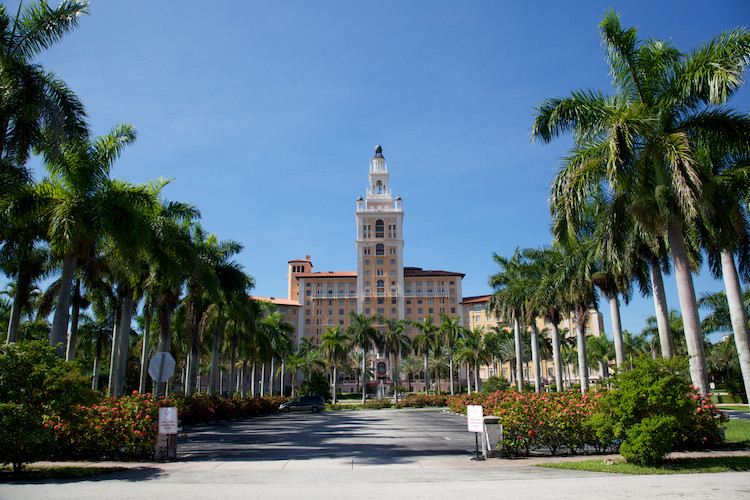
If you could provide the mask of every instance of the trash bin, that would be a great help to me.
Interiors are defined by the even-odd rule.
[[[498,457],[502,455],[502,450],[498,448],[498,443],[503,439],[503,432],[502,425],[499,423],[501,418],[494,416],[485,416],[483,420],[482,446],[483,458],[487,458]]]

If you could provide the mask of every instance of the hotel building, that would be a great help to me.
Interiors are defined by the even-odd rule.
[[[367,193],[356,200],[356,271],[314,271],[311,256],[288,261],[288,294],[286,298],[260,297],[256,298],[274,303],[296,329],[296,344],[300,345],[304,339],[310,339],[313,345],[320,345],[321,339],[327,328],[339,326],[344,332],[349,324],[349,314],[353,312],[421,323],[430,315],[438,326],[441,312],[451,317],[460,316],[462,326],[473,327],[492,324],[492,318],[478,319],[482,301],[462,299],[462,273],[405,266],[403,259],[404,242],[403,225],[404,216],[403,201],[400,196],[393,198],[390,186],[390,175],[381,147],[377,146],[369,167]],[[392,360],[385,357],[383,353],[375,353],[371,360],[376,379],[371,384],[392,385]],[[344,379],[340,385],[343,391],[356,390],[354,380]],[[413,390],[424,390],[423,374],[412,383]],[[406,326],[406,333],[412,341],[419,332],[417,328]],[[489,373],[486,368],[482,373],[485,380]],[[375,323],[376,328],[383,329],[383,325]]]

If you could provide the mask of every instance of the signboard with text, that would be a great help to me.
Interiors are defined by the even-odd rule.
[[[177,434],[178,430],[178,413],[176,407],[163,407],[159,409],[158,432],[160,434]]]
[[[475,432],[479,433],[483,432],[483,407],[480,405],[467,405],[467,412],[468,432]]]

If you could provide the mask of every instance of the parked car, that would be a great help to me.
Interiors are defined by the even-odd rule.
[[[286,413],[293,411],[311,411],[315,413],[325,409],[325,402],[323,396],[304,396],[302,397],[298,397],[280,405],[279,410]]]

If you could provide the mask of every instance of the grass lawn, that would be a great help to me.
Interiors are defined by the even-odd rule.
[[[737,471],[750,471],[750,451],[747,456],[692,458],[669,459],[661,467],[647,467],[627,463],[623,460],[606,461],[595,459],[577,462],[567,462],[542,464],[538,466],[564,469],[627,474],[664,474],[718,472]],[[725,432],[725,441],[728,448],[750,448],[750,420],[731,420],[723,425]]]
[[[723,426],[725,433],[725,442],[736,447],[750,447],[750,420],[733,419],[725,423]]]
[[[748,412],[748,405],[744,404],[735,404],[733,405],[722,405],[717,408],[720,410],[726,410],[733,411]]]
[[[673,459],[667,460],[661,467],[654,467],[642,466],[626,463],[622,460],[605,461],[598,459],[574,462],[540,464],[539,466],[544,467],[601,472],[627,474],[663,474],[696,473],[742,471],[750,471],[750,456],[735,457],[718,457]]]
[[[18,481],[26,482],[31,481],[78,479],[84,479],[125,470],[123,467],[90,467],[68,466],[27,466],[17,473],[13,473],[12,467],[8,466],[0,467],[0,483],[4,483]]]

